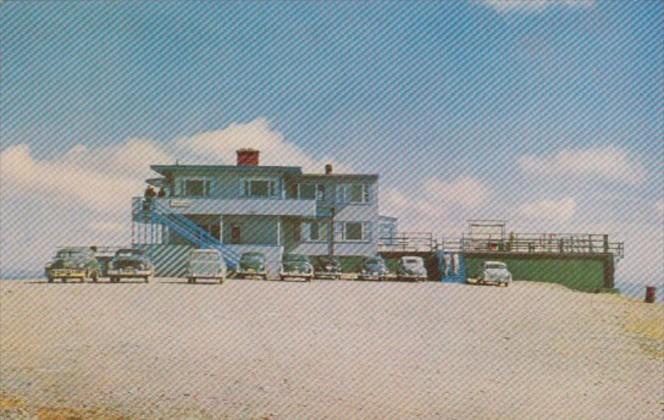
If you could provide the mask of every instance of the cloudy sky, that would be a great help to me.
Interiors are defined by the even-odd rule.
[[[507,218],[509,231],[607,233],[626,243],[626,258],[618,264],[618,281],[631,284],[662,283],[664,195],[662,127],[664,4],[657,1],[477,1],[437,2],[288,2],[224,3],[202,2],[92,2],[4,2],[0,8],[2,55],[0,190],[0,274],[5,277],[38,273],[56,245],[97,243],[122,244],[130,241],[130,197],[141,194],[150,163],[232,163],[238,146],[261,148],[263,163],[300,165],[321,173],[324,163],[333,161],[338,169],[381,174],[381,213],[399,216],[402,230],[433,230],[437,235],[459,236],[469,218]]]

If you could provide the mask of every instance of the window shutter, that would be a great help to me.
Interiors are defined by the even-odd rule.
[[[363,184],[363,202],[368,203],[370,200],[370,188],[369,184]]]
[[[364,222],[363,227],[363,240],[370,241],[372,240],[372,223],[370,222]]]
[[[302,238],[306,241],[312,240],[311,239],[310,234],[311,230],[310,226],[310,222],[300,223],[301,229],[301,238]]]
[[[343,241],[344,239],[343,231],[344,227],[344,222],[335,222],[334,225],[334,236],[335,242]]]
[[[345,201],[345,184],[338,184],[336,190],[336,201],[340,203],[344,203]]]
[[[240,179],[240,196],[242,197],[246,196],[246,188],[245,183],[247,182],[243,179]]]

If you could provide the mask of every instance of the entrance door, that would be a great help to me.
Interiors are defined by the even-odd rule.
[[[235,244],[239,244],[241,241],[241,229],[239,225],[232,225],[231,228],[231,243]]]

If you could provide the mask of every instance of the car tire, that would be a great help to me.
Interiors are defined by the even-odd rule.
[[[48,284],[49,283],[53,283],[54,279],[53,277],[47,277]]]
[[[223,284],[224,282],[224,278],[220,278],[219,280],[219,284]]]
[[[280,274],[280,281],[285,281],[285,276],[281,276]]]
[[[64,277],[61,279],[62,283],[67,283],[68,279],[65,277]]]
[[[149,283],[149,282],[150,277],[149,276],[145,276],[144,279],[144,283]]]

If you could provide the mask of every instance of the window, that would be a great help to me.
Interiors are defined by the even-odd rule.
[[[275,180],[267,179],[245,179],[242,183],[242,196],[249,197],[271,197],[277,195],[277,189]]]
[[[309,240],[314,241],[326,241],[328,238],[328,222],[311,222],[309,225]]]
[[[344,226],[343,239],[349,241],[360,241],[364,239],[363,233],[363,224],[359,222],[346,222]]]
[[[325,189],[324,185],[318,184],[312,184],[305,183],[301,184],[298,184],[298,199],[311,200],[315,199],[321,201],[325,199]]]
[[[369,188],[368,184],[344,184],[339,187],[341,187],[340,196],[343,202],[358,203],[365,203],[369,202]]]
[[[211,182],[209,179],[199,178],[192,179],[183,179],[183,190],[184,196],[191,197],[200,197],[209,196],[211,188]]]

